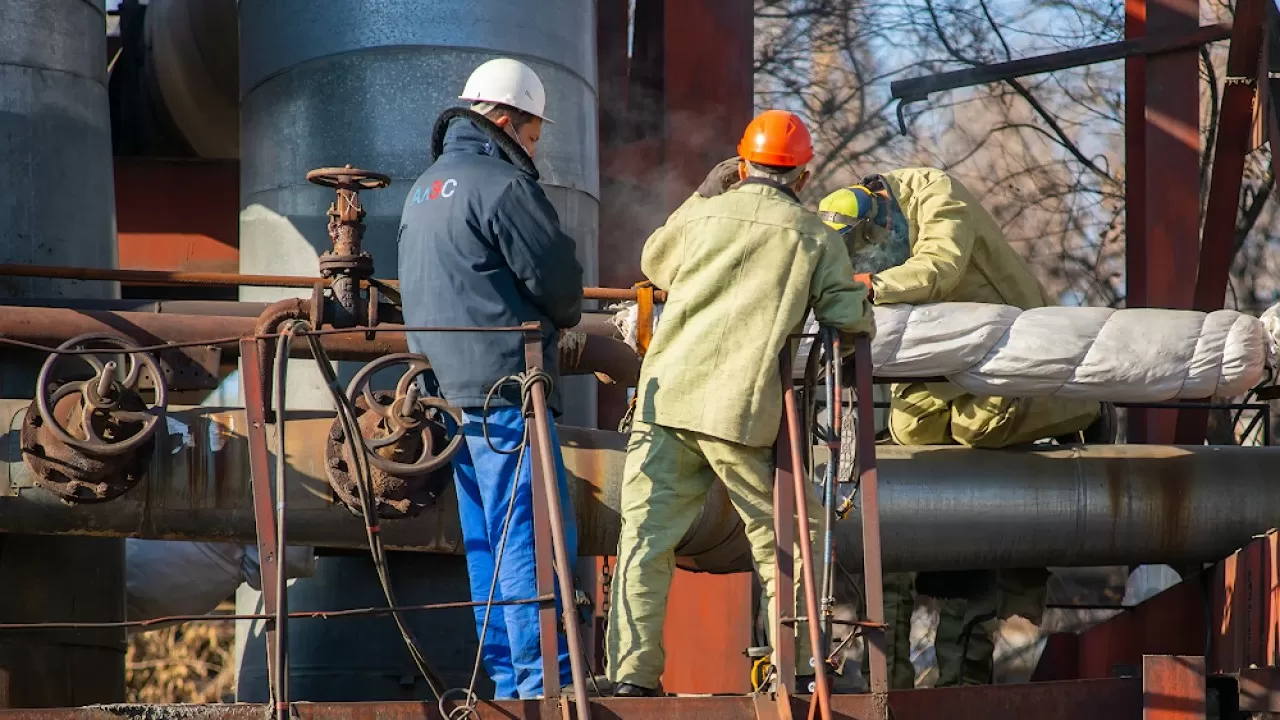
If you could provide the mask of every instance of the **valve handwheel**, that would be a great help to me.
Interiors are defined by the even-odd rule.
[[[58,350],[91,350],[87,353],[53,353],[45,360],[38,378],[36,405],[45,427],[55,438],[68,446],[96,456],[122,455],[139,448],[150,440],[165,417],[167,398],[165,377],[155,357],[149,353],[138,351],[138,346],[125,338],[105,333],[93,333],[73,338],[58,346]],[[82,438],[75,435],[63,424],[55,410],[65,398],[75,394],[81,395],[80,405]],[[87,363],[95,374],[90,379],[61,382],[53,371],[74,361]],[[138,393],[142,373],[148,374],[155,389],[154,400],[149,406]],[[109,426],[112,431],[124,431],[125,437],[108,437],[104,429]]]
[[[390,177],[384,174],[352,167],[349,163],[344,167],[329,167],[313,169],[306,174],[307,180],[320,186],[341,189],[358,191],[385,188],[391,183]]]
[[[361,437],[369,463],[387,473],[401,477],[428,474],[448,464],[461,445],[463,419],[461,409],[450,405],[441,398],[419,395],[417,380],[431,369],[425,356],[409,353],[400,353],[385,356],[367,364],[353,377],[346,394],[353,404],[362,399],[361,405],[366,412],[376,413],[380,418],[378,425],[386,434],[378,438]],[[410,463],[391,460],[379,451],[404,440],[409,433],[416,433],[421,439],[422,447],[418,459]],[[390,397],[384,392],[373,392],[369,382],[377,372],[398,365],[407,366],[396,385],[394,396]],[[453,436],[442,450],[435,452],[429,419],[434,414],[450,416],[454,423]]]

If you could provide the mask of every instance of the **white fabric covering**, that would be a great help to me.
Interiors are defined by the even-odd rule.
[[[1209,313],[1158,309],[1120,309],[1081,307],[1049,307],[1024,311],[1014,307],[975,303],[942,303],[930,305],[888,305],[875,307],[877,331],[872,348],[876,375],[880,378],[945,378],[976,395],[1052,396],[1120,402],[1148,402],[1240,396],[1259,383],[1276,355],[1275,344],[1280,338],[1280,310],[1272,307],[1261,319],[1226,309]],[[614,320],[626,342],[635,348],[636,304],[628,302],[618,310]],[[804,342],[795,366],[803,369],[811,342]],[[810,318],[805,331],[816,332],[816,326]],[[655,325],[661,312],[655,307]]]

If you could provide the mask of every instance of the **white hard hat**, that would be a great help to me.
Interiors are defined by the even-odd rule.
[[[508,58],[497,58],[481,65],[471,74],[459,99],[480,102],[498,103],[510,106],[550,122],[545,116],[545,92],[542,82],[534,71],[522,62]]]

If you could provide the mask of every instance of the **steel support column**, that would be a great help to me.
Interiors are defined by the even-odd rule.
[[[1197,50],[1191,49],[1147,58],[1130,58],[1126,63],[1126,131],[1127,255],[1126,294],[1128,307],[1191,308],[1199,240],[1199,62]],[[1188,34],[1200,28],[1197,0],[1126,0],[1126,40],[1149,34]],[[1175,431],[1176,411],[1129,411],[1129,442],[1171,442]]]
[[[1251,149],[1252,125],[1267,0],[1238,0],[1216,130],[1211,180],[1199,256],[1199,266],[1195,284],[1194,309],[1204,312],[1222,309],[1229,279],[1231,264],[1236,252],[1236,231],[1245,158]],[[1179,412],[1176,430],[1176,442],[1183,444],[1199,443],[1204,439],[1208,420],[1208,411]]]

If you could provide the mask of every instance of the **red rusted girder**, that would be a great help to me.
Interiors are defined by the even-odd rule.
[[[282,599],[279,595],[276,579],[281,570],[280,560],[277,555],[278,540],[271,486],[271,468],[266,436],[268,405],[263,363],[258,342],[248,339],[240,341],[240,350],[243,361],[242,384],[246,409],[248,457],[252,491],[257,546],[260,559],[260,585],[262,589],[265,614],[273,617],[266,627],[267,667],[273,693],[281,687],[280,679],[288,671],[278,666],[276,615]]]
[[[1180,656],[1159,655],[1144,657],[1142,673],[1143,685],[1143,720],[1203,720],[1206,716],[1206,692],[1205,661],[1203,656]]]
[[[1036,677],[1048,679],[1095,679],[1138,674],[1144,655],[1160,654],[1179,655],[1194,655],[1204,652],[1207,602],[1201,576],[1193,576],[1165,591],[1077,635],[1064,633],[1051,635],[1045,652],[1061,662],[1057,667],[1047,667],[1047,660],[1042,660],[1043,667],[1037,667]],[[1048,646],[1055,646],[1051,655]]]
[[[868,648],[871,692],[878,695],[888,692],[888,678],[882,566],[879,494],[879,481],[874,433],[874,408],[872,398],[871,342],[868,336],[860,335],[855,338],[855,389],[858,399],[857,412],[857,461],[859,465],[859,492],[861,496],[861,512],[867,620],[878,626],[863,629]]]
[[[1236,228],[1245,157],[1249,150],[1253,106],[1256,94],[1259,59],[1267,4],[1265,0],[1241,0],[1237,3],[1217,126],[1210,187],[1199,258],[1199,269],[1195,287],[1194,309],[1204,312],[1220,309],[1224,301],[1231,260],[1234,256]]]
[[[792,441],[784,418],[775,448],[776,461],[774,490],[775,570],[774,605],[771,616],[774,651],[773,661],[778,675],[777,684],[780,691],[795,692],[795,675],[797,671],[794,638],[798,625],[784,623],[784,616],[794,617],[796,605],[794,584],[795,566],[794,546],[796,537],[795,514],[795,495],[788,491],[795,481],[795,474],[803,471],[803,466],[793,460]],[[784,349],[781,358],[781,375],[789,385],[791,380],[790,353]]]
[[[1194,309],[1205,312],[1222,308],[1229,278],[1231,263],[1236,253],[1236,230],[1245,158],[1250,150],[1253,115],[1267,0],[1238,0],[1217,124],[1211,181],[1199,255],[1199,266],[1194,295]],[[1175,440],[1179,444],[1196,444],[1203,441],[1207,429],[1208,411],[1180,411],[1177,422]]]
[[[239,165],[234,161],[175,161],[150,158],[116,156],[114,160],[116,212],[118,228],[119,262],[124,266],[155,271],[211,272],[233,273],[238,266]]]
[[[1139,678],[1116,679],[901,691],[888,694],[893,720],[1012,720],[1031,718],[1038,720],[1136,720],[1142,711],[1143,687]],[[0,720],[119,720],[123,717],[144,717],[150,720],[262,720],[264,707],[256,704],[219,704],[215,705],[110,705],[68,708],[0,710]],[[756,720],[755,707],[751,696],[719,696],[711,697],[619,698],[592,699],[591,705],[599,716],[624,720],[703,720],[710,717],[726,720]],[[435,702],[298,703],[291,708],[297,720],[442,720]],[[562,717],[558,700],[480,702],[476,712],[481,720],[544,719]],[[831,701],[835,718],[845,720],[879,720],[874,697],[865,695],[834,695]],[[793,707],[797,711],[803,708],[804,698],[796,698]]]
[[[1195,48],[1148,58],[1131,58],[1126,61],[1126,87],[1127,307],[1191,308],[1199,245],[1199,59]],[[1193,0],[1126,0],[1126,40],[1148,35],[1179,35],[1195,32],[1199,27],[1198,3]],[[1175,430],[1176,410],[1132,410],[1128,413],[1130,442],[1172,443]]]
[[[1213,645],[1210,667],[1214,673],[1233,674],[1255,665],[1264,667],[1280,665],[1280,590],[1280,536],[1273,530],[1218,563],[1212,571],[1212,591],[1214,612]]]
[[[555,468],[549,441],[544,383],[532,387],[530,396],[533,400],[532,417],[525,421],[531,424],[528,450],[531,467],[531,486],[534,527],[535,580],[539,596],[553,595],[559,569],[567,571],[567,557],[564,553],[563,519],[560,510]],[[560,677],[558,659],[558,634],[556,630],[555,603],[540,605],[538,617],[543,676],[547,680]],[[539,370],[542,351],[539,331],[535,330],[523,335],[526,372]],[[569,650],[576,696],[582,678],[579,662],[582,656],[578,647],[570,646]],[[574,611],[574,599],[571,588],[567,593],[563,581],[561,587],[562,606],[572,615]],[[559,682],[545,683],[544,691],[548,698],[560,697]],[[567,622],[566,631],[577,637],[577,622]],[[579,712],[585,708],[579,704]]]

